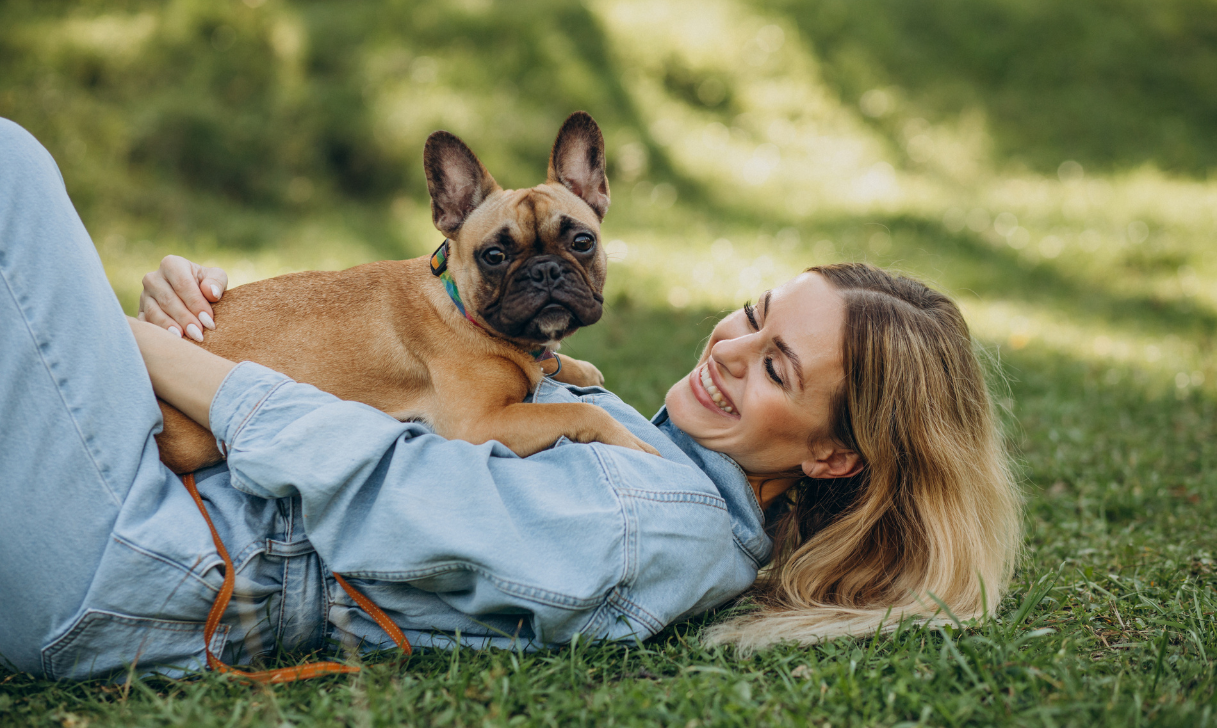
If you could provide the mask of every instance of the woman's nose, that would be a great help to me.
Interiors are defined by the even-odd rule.
[[[719,340],[711,347],[711,358],[716,362],[733,377],[740,378],[744,376],[746,369],[747,356],[750,348],[748,340],[753,337],[747,336],[741,336],[732,338]]]

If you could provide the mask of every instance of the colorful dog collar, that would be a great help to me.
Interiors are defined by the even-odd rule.
[[[448,270],[449,240],[445,240],[430,257],[430,269],[432,274],[440,278],[450,298],[460,313],[464,318],[480,328],[484,328],[468,311],[462,301],[456,282]],[[544,347],[527,353],[536,361],[541,362],[557,357],[553,351]],[[559,359],[559,372],[561,367]]]

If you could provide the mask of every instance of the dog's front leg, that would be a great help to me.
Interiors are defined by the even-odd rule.
[[[586,403],[522,403],[530,388],[528,380],[515,364],[504,359],[489,358],[462,366],[437,366],[432,371],[434,394],[427,418],[437,433],[450,439],[461,439],[478,444],[496,439],[520,456],[527,456],[550,447],[563,436],[580,443],[599,442],[626,447],[656,455],[658,451],[637,437],[600,407]]]
[[[591,363],[564,355],[555,354],[556,359],[562,363],[559,369],[556,364],[552,365],[546,363],[545,370],[548,376],[557,381],[581,387],[603,386],[604,382],[603,374]],[[551,368],[557,369],[556,373],[549,373]]]
[[[449,424],[457,431],[450,434],[437,427],[439,434],[478,443],[497,440],[522,457],[530,455],[550,447],[563,436],[580,443],[598,442],[630,448],[658,456],[657,450],[636,436],[601,408],[587,403],[517,403],[487,409],[478,416]]]

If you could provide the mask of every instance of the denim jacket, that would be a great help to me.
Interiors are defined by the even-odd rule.
[[[340,399],[250,362],[234,367],[211,402],[210,423],[228,463],[197,473],[198,486],[236,567],[237,591],[212,646],[230,661],[246,661],[279,645],[313,650],[333,641],[352,647],[388,648],[391,640],[336,584],[330,572],[341,573],[399,624],[415,646],[533,647],[566,643],[578,634],[595,639],[645,639],[671,623],[720,605],[748,588],[772,553],[760,508],[742,470],[729,458],[701,447],[671,423],[663,409],[650,422],[610,392],[543,381],[532,395],[535,402],[588,402],[598,405],[663,454],[662,458],[598,443],[578,445],[563,438],[553,448],[522,459],[497,442],[478,445],[442,438],[420,423],[402,423],[371,407]],[[161,505],[145,504],[133,522],[135,548],[119,549],[102,565],[116,589],[99,591],[77,626],[44,650],[43,663],[50,677],[79,677],[130,664],[196,667],[202,664],[201,624],[221,579],[216,552],[185,491],[177,484],[163,493]],[[131,602],[143,603],[145,616],[129,616]]]

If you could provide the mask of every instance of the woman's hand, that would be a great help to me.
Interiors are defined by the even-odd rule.
[[[227,274],[221,269],[203,267],[179,256],[171,255],[164,257],[158,269],[145,275],[142,282],[143,288],[140,299],[138,318],[166,329],[180,337],[184,333],[197,342],[203,342],[203,328],[215,330],[214,312],[210,304],[219,300],[228,286]]]

